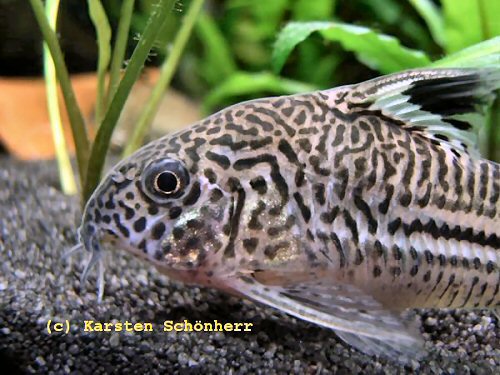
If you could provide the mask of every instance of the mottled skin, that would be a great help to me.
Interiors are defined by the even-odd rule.
[[[160,271],[185,282],[212,286],[236,293],[229,281],[232,277],[246,275],[248,282],[257,281],[267,285],[285,285],[305,281],[323,280],[355,286],[393,310],[411,307],[494,307],[499,306],[500,165],[471,156],[467,152],[435,139],[380,111],[367,108],[355,85],[309,94],[255,100],[230,107],[186,129],[148,144],[113,169],[91,198],[86,208],[81,234],[87,248],[96,251],[108,243],[113,247],[127,250],[155,264]],[[146,171],[159,160],[178,160],[189,174],[189,182],[174,198],[158,195],[143,183]]]
[[[216,288],[244,296],[313,323],[333,329],[342,340],[370,355],[382,355],[405,363],[424,355],[422,339],[415,328],[397,312],[410,307],[497,308],[500,304],[500,200],[500,165],[482,158],[475,152],[472,130],[478,114],[500,86],[500,70],[460,70],[411,71],[345,87],[301,95],[261,99],[232,106],[186,129],[148,144],[115,167],[102,182],[87,204],[79,234],[85,248],[93,253],[83,277],[107,247],[127,250],[155,265],[162,272],[177,280]],[[100,296],[103,290],[100,276]]]

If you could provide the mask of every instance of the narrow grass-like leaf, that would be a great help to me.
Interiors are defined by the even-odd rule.
[[[331,24],[327,22],[305,22],[303,23],[295,22],[287,24],[281,31],[275,42],[272,55],[271,63],[273,70],[277,75],[280,72],[293,49],[299,44],[310,36],[313,32],[330,27]]]
[[[441,0],[445,19],[447,45],[445,50],[449,53],[458,51],[466,47],[471,46],[484,40],[490,39],[500,35],[500,24],[499,20],[500,8],[500,1],[496,0]]]
[[[319,32],[326,40],[339,42],[343,48],[354,53],[362,63],[385,74],[406,69],[426,66],[431,62],[424,52],[410,49],[401,45],[397,39],[391,36],[377,33],[369,28],[334,22],[308,22],[300,23],[294,22],[289,24],[281,31],[275,44],[272,60],[272,65],[275,72],[279,72],[293,49],[301,42],[314,32]]]
[[[497,66],[500,68],[500,37],[495,37],[467,48],[445,57],[432,63],[431,66],[436,67],[474,67]]]
[[[44,72],[46,88],[48,111],[53,139],[61,186],[63,193],[71,195],[76,194],[77,190],[74,173],[72,168],[64,134],[60,112],[57,81],[56,73],[54,63],[49,50],[46,44],[44,44],[43,57],[44,55]],[[47,0],[46,5],[46,14],[51,27],[55,32],[57,25],[57,21],[59,5],[59,0]]]
[[[317,89],[317,87],[305,83],[279,77],[271,73],[259,73],[237,72],[216,88],[206,97],[202,104],[202,109],[203,113],[208,114],[218,105],[222,103],[229,98],[242,95],[246,95],[259,94],[263,92],[267,92],[279,95],[299,93],[313,91]]]
[[[124,0],[121,9],[119,22],[110,67],[110,78],[105,102],[107,107],[111,99],[114,95],[118,86],[121,72],[125,56],[131,21],[133,13],[135,0]]]
[[[53,59],[56,72],[63,95],[70,122],[73,137],[76,149],[76,154],[81,184],[83,186],[85,180],[89,149],[89,141],[83,117],[77,102],[71,83],[69,75],[57,37],[55,33],[51,28],[44,11],[44,7],[41,0],[30,0],[33,11],[45,41]]]
[[[437,44],[443,47],[445,46],[445,27],[443,17],[435,3],[431,0],[409,0],[409,1],[424,20],[425,21],[434,40]]]
[[[100,0],[88,0],[89,14],[96,31],[98,50],[97,75],[98,81],[96,104],[96,112],[95,116],[97,125],[102,121],[103,114],[106,107],[105,98],[105,82],[107,69],[110,61],[111,51],[111,30],[107,16]]]
[[[133,85],[137,80],[165,19],[171,11],[175,0],[159,0],[152,13],[141,37],[135,49],[121,81],[106,113],[102,123],[97,133],[92,149],[88,165],[87,174],[83,192],[83,202],[85,203],[89,198],[99,182],[112,133],[128,96]]]
[[[194,25],[205,0],[193,0],[186,14],[183,18],[182,24],[174,40],[168,56],[162,65],[159,79],[154,88],[143,110],[135,127],[130,141],[127,145],[124,152],[124,156],[127,156],[140,147],[147,132],[153,120],[165,91],[170,83],[183,51],[190,36]]]
[[[199,16],[195,26],[196,34],[202,43],[204,51],[202,61],[200,68],[203,78],[207,80],[209,84],[214,84],[222,81],[236,71],[236,65],[227,41],[214,20],[208,13],[202,12]]]

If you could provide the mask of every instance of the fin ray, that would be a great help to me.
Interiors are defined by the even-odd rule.
[[[381,77],[352,86],[352,92],[346,99],[353,107],[359,105],[369,110],[380,111],[386,116],[391,117],[402,122],[401,127],[411,131],[418,130],[420,135],[459,150],[478,155],[478,134],[484,124],[487,112],[486,108],[494,99],[496,90],[500,89],[500,70],[495,68],[474,69],[469,67],[458,69],[429,69],[413,70]]]
[[[343,340],[368,354],[383,355],[406,362],[412,359],[420,358],[423,354],[423,342],[420,334],[400,317],[384,308],[378,301],[351,285],[322,285],[319,281],[315,283],[303,283],[286,287],[265,285],[258,282],[254,277],[243,276],[231,284],[235,290],[251,299],[278,309],[298,318],[335,330]],[[387,345],[377,345],[382,339]]]

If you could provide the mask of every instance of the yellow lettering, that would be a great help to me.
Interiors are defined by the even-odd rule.
[[[233,326],[232,323],[226,323],[224,326],[224,330],[227,331],[231,331],[233,330]]]
[[[94,331],[92,325],[93,321],[91,320],[85,320],[84,323],[85,324],[84,329],[85,332],[92,332]]]
[[[148,332],[152,332],[153,331],[153,327],[152,323],[144,323],[144,330]]]
[[[192,332],[193,330],[193,326],[188,320],[184,320],[184,331],[187,332]]]
[[[174,330],[178,332],[183,331],[183,323],[176,323],[174,326]]]
[[[105,324],[104,322],[104,328],[103,330],[107,332],[108,332],[112,331],[113,325],[113,323],[106,322]]]
[[[94,331],[98,332],[102,332],[103,331],[103,327],[102,323],[98,322],[97,321],[94,325]]]
[[[217,332],[222,331],[223,329],[223,327],[221,323],[220,323],[216,320],[214,320],[215,330]]]
[[[244,331],[248,331],[247,332],[252,330],[251,328],[253,325],[253,323],[244,323],[245,327]]]
[[[115,324],[115,331],[118,332],[122,331],[123,329],[123,324],[120,322],[119,322]]]
[[[134,326],[134,331],[141,332],[139,331],[143,331],[143,327],[141,323],[135,323]]]
[[[128,332],[132,332],[133,330],[132,322],[131,324],[129,321],[125,321],[125,325],[127,333]]]
[[[166,320],[168,321],[164,321],[164,325],[162,326],[164,326],[163,331],[166,332],[171,332],[173,329],[173,321],[171,320]]]
[[[237,332],[241,331],[240,327],[244,324],[242,323],[234,323],[234,331],[238,331]]]

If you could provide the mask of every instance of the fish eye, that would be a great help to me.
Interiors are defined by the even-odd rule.
[[[181,185],[179,177],[171,171],[165,171],[156,175],[154,182],[154,188],[157,192],[162,193],[166,195],[174,194],[180,189]]]
[[[189,183],[189,176],[187,171],[183,164],[179,161],[171,159],[162,159],[153,162],[145,168],[142,178],[142,187],[145,193],[153,199],[177,198],[182,194],[185,188]]]

